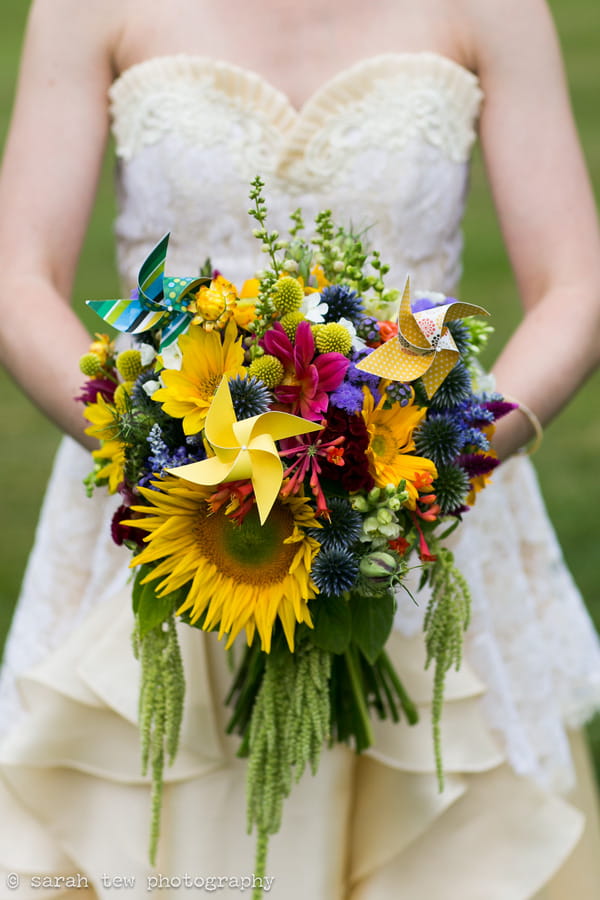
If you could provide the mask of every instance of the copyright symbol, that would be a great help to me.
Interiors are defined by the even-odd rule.
[[[20,878],[18,874],[13,872],[14,873],[9,873],[6,877],[6,884],[9,889],[15,889],[19,887],[20,883]]]

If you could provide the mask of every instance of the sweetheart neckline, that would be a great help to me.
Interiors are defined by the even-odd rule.
[[[174,61],[182,60],[204,64],[213,64],[215,68],[224,68],[254,80],[285,102],[288,109],[294,116],[301,117],[325,93],[334,88],[346,78],[354,76],[360,69],[375,65],[385,60],[409,60],[421,59],[425,62],[433,60],[463,74],[475,86],[480,89],[480,79],[476,74],[459,62],[437,51],[425,50],[421,51],[401,51],[378,54],[363,58],[345,67],[323,82],[300,106],[296,106],[285,92],[270,81],[267,77],[256,71],[238,64],[201,54],[185,53],[159,54],[125,67],[113,81],[110,88],[111,92],[141,70]]]

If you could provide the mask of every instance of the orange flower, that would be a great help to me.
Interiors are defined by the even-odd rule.
[[[389,321],[384,321],[379,323],[379,331],[383,342],[397,336],[398,330],[397,324]]]
[[[415,445],[413,438],[414,429],[419,425],[426,412],[410,403],[405,406],[394,405],[391,409],[383,408],[385,397],[375,406],[371,392],[365,389],[362,415],[366,425],[370,440],[368,451],[369,468],[377,486],[384,486],[389,483],[397,485],[404,479],[409,498],[406,505],[413,510],[419,497],[419,489],[416,484],[427,485],[427,475],[432,481],[437,475],[437,469],[430,459],[414,455]]]

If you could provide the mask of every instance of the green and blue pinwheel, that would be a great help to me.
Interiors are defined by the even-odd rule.
[[[139,270],[137,295],[127,300],[90,300],[86,303],[108,324],[120,332],[134,334],[161,329],[160,349],[171,345],[182,332],[186,331],[193,317],[193,313],[188,311],[189,302],[193,299],[193,294],[201,285],[211,282],[209,277],[169,277],[164,274],[167,250],[170,234],[166,234],[152,250]]]

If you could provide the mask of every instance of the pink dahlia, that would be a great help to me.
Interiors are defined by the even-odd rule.
[[[341,385],[349,365],[349,360],[342,354],[335,352],[316,354],[314,340],[310,325],[306,320],[298,325],[293,345],[280,323],[276,323],[262,338],[261,345],[266,352],[278,358],[284,366],[285,372],[284,382],[275,389],[275,395],[278,401],[291,407],[292,412],[312,421],[318,421],[328,409],[329,394]]]

